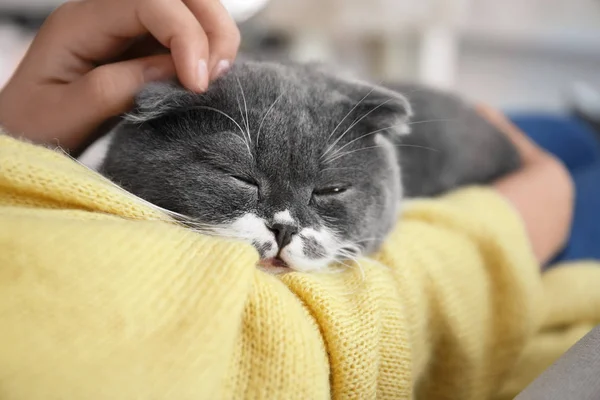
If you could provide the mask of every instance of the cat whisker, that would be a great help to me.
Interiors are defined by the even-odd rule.
[[[407,91],[403,91],[400,93],[406,97],[408,97],[408,95],[415,93],[424,92],[422,91],[430,90],[429,87],[425,86],[427,87],[420,87],[411,89],[413,90]]]
[[[325,163],[326,164],[330,163],[338,159],[343,157],[357,152],[362,151],[379,148],[382,148],[382,146],[370,146],[359,149],[351,150],[341,154],[339,154],[333,157],[326,160]]]
[[[341,251],[338,251],[336,256],[337,258],[342,257],[344,258],[342,259],[352,260],[357,258],[360,253],[359,251],[355,252],[352,252],[340,250]]]
[[[359,256],[347,257],[340,261],[339,256],[334,259],[337,263],[342,265],[349,269],[353,268],[344,262],[345,261],[353,262],[356,266],[360,272],[362,277],[362,282],[366,281],[366,276],[364,268],[362,264],[359,259]],[[373,258],[368,258],[369,262],[374,265],[382,269],[390,271],[392,269],[390,267]],[[358,248],[358,246],[354,245],[349,245],[349,247]],[[346,255],[342,253],[339,254],[343,257]]]
[[[236,78],[240,92],[243,98],[246,112],[246,116],[244,116],[244,112],[242,110],[240,101],[238,96],[236,93],[236,100],[238,107],[239,112],[242,119],[242,124],[245,125],[246,131],[242,127],[241,131],[243,139],[250,154],[251,158],[253,158],[250,148],[251,139],[250,138],[249,126],[247,118],[247,111],[246,102],[243,90],[239,78]]]
[[[343,272],[347,270],[347,268],[345,268],[342,266],[338,264],[339,265],[332,265],[327,267],[326,269],[318,271],[319,274],[338,274]]]
[[[453,118],[449,119],[435,119],[423,120],[419,121],[407,122],[386,127],[372,131],[352,140],[333,152],[332,156],[334,156],[346,147],[357,141],[358,141],[368,136],[390,129],[402,127],[406,125],[411,125],[424,123],[435,122],[452,122],[457,121],[457,118]]]
[[[356,243],[361,243],[368,242],[379,241],[385,239],[382,237],[375,237],[371,238],[365,238],[353,241]]]
[[[321,157],[321,159],[327,155],[335,146],[353,127],[370,114],[379,108],[391,101],[393,99],[387,99],[378,105],[367,112],[362,116],[354,121],[327,149],[323,154]]]
[[[347,261],[353,262],[355,266],[350,265],[340,260],[335,260],[338,264],[342,265],[348,269],[349,270],[358,270],[360,274],[361,278],[361,283],[364,283],[366,280],[366,273],[363,266],[362,265],[359,261],[355,260],[349,260]],[[355,291],[348,294],[355,294],[358,290]]]
[[[363,169],[352,167],[329,167],[327,168],[322,168],[321,171],[334,170],[361,170]]]
[[[373,264],[380,268],[390,271],[393,269],[388,266],[375,259],[371,258],[369,260],[371,264]]]
[[[283,96],[284,92],[282,92],[275,100],[268,109],[263,116],[259,125],[259,126],[256,139],[256,145],[258,146],[260,135],[263,124],[267,117],[281,97]]]
[[[362,256],[362,249],[357,245],[355,243],[342,245],[342,248],[338,249],[334,258],[339,260],[341,256],[342,258],[348,260],[353,260],[355,261]]]
[[[183,222],[179,224],[187,229],[200,234],[208,236],[213,236],[243,241],[245,238],[238,234],[225,227],[214,226],[202,224],[198,224],[186,222]]]
[[[367,133],[361,136],[350,141],[342,146],[338,149],[333,152],[331,156],[333,157],[345,148],[358,141],[364,138],[377,133],[390,129],[402,127],[408,125],[412,125],[424,123],[437,122],[453,122],[457,121],[457,118],[453,118],[449,119],[435,119],[423,120],[419,121],[407,122],[386,127],[375,130]],[[323,154],[327,154],[328,150]]]
[[[109,185],[122,193],[135,202],[158,212],[164,215],[164,217],[159,216],[146,218],[147,220],[152,221],[176,224],[202,234],[216,234],[228,237],[235,237],[225,228],[199,223],[192,218],[180,213],[158,206],[128,191],[111,180],[93,170],[73,157],[61,147],[57,145],[56,149],[75,162],[86,169],[94,173],[94,176],[100,181]]]
[[[459,118],[447,118],[443,119],[433,119],[416,121],[408,122],[407,125],[412,125],[424,123],[435,122],[458,122]]]
[[[241,118],[242,119],[242,123],[241,125],[243,126],[242,133],[244,137],[244,139],[246,138],[245,127],[246,127],[246,123],[244,114],[241,108],[241,104],[238,96],[236,94],[236,101],[238,106],[238,110]]]
[[[232,117],[228,114],[221,110],[217,109],[213,107],[205,106],[196,106],[192,108],[203,109],[204,109],[216,112],[224,116],[234,123],[236,126],[240,131],[244,139],[244,142],[247,148],[249,154],[252,159],[253,157],[252,152],[250,147],[245,137],[245,133],[243,129],[237,121]]]
[[[327,223],[331,225],[326,227],[333,231],[333,233],[337,235],[339,232],[336,231],[335,226],[337,219],[329,217],[325,215],[322,215],[320,218],[322,219],[324,223]]]
[[[361,275],[362,281],[363,282],[367,281],[366,280],[366,274],[364,268],[361,263],[357,260],[353,260],[357,267]]]
[[[339,127],[345,121],[347,117],[351,115],[351,113],[369,96],[375,89],[375,85],[370,91],[357,102],[335,127],[329,135],[327,141],[329,141],[335,132]]]
[[[249,126],[249,120],[248,113],[247,104],[244,91],[240,82],[239,77],[236,77],[237,82],[243,99],[245,112],[245,122],[247,131],[248,139],[251,143],[250,131]],[[240,111],[241,113],[241,108]]]
[[[384,146],[378,145],[376,146],[370,146],[358,149],[348,151],[344,153],[336,155],[333,157],[325,161],[325,165],[326,164],[330,163],[340,158],[356,152],[363,151],[371,149],[380,148],[384,148]],[[420,148],[436,152],[440,150],[424,146],[417,145],[403,144],[396,144],[395,147],[419,148]]]
[[[235,137],[235,139],[236,139],[242,142],[242,143],[247,149],[251,158],[253,158],[253,156],[248,145],[248,143],[244,135],[243,134],[241,138],[240,136],[236,134],[231,132],[226,132],[228,133]],[[211,153],[218,157],[220,155],[216,153]],[[207,154],[211,154],[209,153],[204,153]]]
[[[357,254],[360,252],[360,248],[353,243],[340,243],[340,252],[351,253]]]
[[[398,147],[417,148],[423,149],[436,152],[440,152],[440,150],[438,149],[426,146],[417,145],[407,144],[396,144],[393,146]]]
[[[404,126],[407,124],[405,123],[401,124],[399,124],[390,126],[372,131],[365,134],[357,138],[356,138],[345,144],[338,149],[333,152],[331,156],[332,157],[339,153],[342,150],[353,143],[362,139],[366,137],[386,130]]]
[[[396,147],[415,148],[423,149],[439,153],[441,151],[438,149],[426,146],[417,145],[409,144],[395,144],[392,146]]]

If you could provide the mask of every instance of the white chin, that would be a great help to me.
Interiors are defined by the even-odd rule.
[[[313,260],[308,258],[302,257],[296,257],[290,256],[287,251],[282,251],[281,258],[292,270],[300,272],[314,272],[321,271],[327,268],[329,260],[322,258]]]

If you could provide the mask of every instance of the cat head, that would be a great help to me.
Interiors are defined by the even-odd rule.
[[[271,63],[248,61],[234,65],[230,72],[214,82],[206,93],[194,94],[173,83],[152,83],[138,95],[135,109],[117,130],[101,170],[111,179],[133,193],[159,206],[192,218],[201,226],[216,234],[245,240],[254,245],[263,260],[271,260],[275,266],[282,261],[296,271],[313,271],[322,269],[332,262],[356,257],[378,247],[395,222],[402,192],[398,157],[394,138],[407,132],[407,121],[411,113],[408,102],[399,94],[367,83],[336,77],[316,65]]]

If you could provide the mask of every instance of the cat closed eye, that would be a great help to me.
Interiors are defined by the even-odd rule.
[[[319,189],[315,189],[313,192],[313,195],[318,196],[329,196],[341,194],[347,191],[348,187],[338,186],[330,186],[332,187],[327,187]]]
[[[243,185],[258,187],[258,184],[254,179],[247,177],[236,175],[232,175],[231,178],[232,178],[240,183],[245,184]]]

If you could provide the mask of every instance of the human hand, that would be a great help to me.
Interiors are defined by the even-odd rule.
[[[533,252],[542,266],[552,259],[562,248],[568,239],[573,216],[575,188],[569,172],[559,159],[547,152],[532,141],[518,128],[511,123],[502,113],[487,106],[480,106],[479,110],[482,116],[506,135],[512,142],[520,153],[522,161],[521,169],[495,182],[493,186],[513,207],[520,216],[532,246]]]
[[[241,40],[237,26],[219,0],[81,0],[67,2],[55,10],[43,25],[17,70],[0,94],[0,125],[9,132],[39,143],[56,142],[68,150],[77,149],[100,124],[107,119],[125,112],[131,107],[134,96],[147,82],[169,78],[176,74],[183,85],[192,91],[201,92],[207,88],[209,81],[226,72],[236,55]]]

